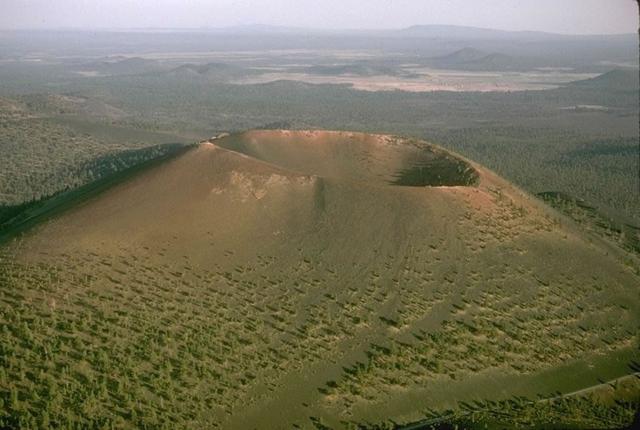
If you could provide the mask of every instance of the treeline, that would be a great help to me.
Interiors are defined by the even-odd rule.
[[[14,205],[0,205],[0,243],[23,229],[44,218],[51,215],[84,197],[100,191],[131,175],[144,166],[159,162],[186,148],[184,144],[169,144],[137,150],[131,150],[116,154],[104,156],[77,167],[70,175],[82,185],[75,187],[69,187],[60,190],[51,195]]]
[[[66,190],[73,189],[144,161],[161,156],[175,149],[175,145],[154,145],[154,142],[128,139],[111,141],[85,132],[81,132],[65,124],[60,123],[53,119],[35,117],[26,113],[24,117],[14,118],[0,117],[0,151],[4,154],[0,158],[0,206],[13,206],[28,202],[37,201]]]
[[[600,209],[640,224],[640,195],[639,191],[637,139],[632,137],[594,138],[577,133],[538,128],[522,127],[485,127],[444,130],[428,130],[425,134],[426,138],[463,154],[495,171],[525,189],[533,193],[552,191],[561,192],[586,200]]]

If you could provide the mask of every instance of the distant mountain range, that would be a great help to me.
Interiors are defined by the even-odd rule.
[[[450,25],[416,25],[404,29],[396,30],[392,30],[400,35],[416,37],[439,38],[469,39],[522,38],[533,38],[540,39],[555,38],[559,36],[566,37],[563,35],[534,31],[509,31],[484,28]]]
[[[268,34],[272,35],[301,34],[337,34],[364,35],[386,37],[399,37],[466,40],[471,39],[496,40],[535,40],[539,41],[563,39],[620,39],[637,38],[637,33],[615,34],[565,34],[537,31],[523,31],[503,30],[470,26],[429,24],[423,25],[414,25],[406,28],[372,29],[358,29],[340,28],[334,29],[310,28],[291,26],[283,26],[256,23],[221,27],[177,28],[114,28],[86,29],[70,28],[50,29],[44,31],[60,31],[64,32],[89,31],[156,33],[209,33],[232,34]],[[15,30],[19,32],[28,30]]]
[[[580,35],[563,34],[537,31],[512,31],[468,26],[448,25],[416,25],[399,29],[327,29],[279,26],[260,24],[251,24],[214,28],[207,28],[203,30],[226,33],[273,34],[318,33],[356,34],[395,37],[462,39],[511,39],[544,40],[574,38],[619,38],[638,37],[635,33],[624,34]]]

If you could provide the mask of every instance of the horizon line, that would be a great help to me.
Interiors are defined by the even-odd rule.
[[[155,27],[157,26],[141,27],[84,27],[80,26],[38,27],[22,27],[0,28],[0,32],[23,31],[59,31],[98,32],[134,32],[173,31],[180,32],[235,31],[239,30],[258,33],[284,31],[288,33],[303,32],[334,33],[381,32],[399,32],[422,27],[429,27],[433,28],[442,27],[488,31],[503,33],[514,33],[518,34],[529,33],[556,36],[576,36],[580,37],[597,36],[627,36],[640,34],[640,29],[635,32],[605,33],[564,33],[541,30],[533,30],[529,29],[515,30],[454,24],[415,24],[403,27],[369,28],[338,28],[304,27],[270,24],[251,23],[249,24],[240,24],[225,26]]]

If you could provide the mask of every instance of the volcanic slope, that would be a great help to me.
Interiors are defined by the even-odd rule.
[[[421,141],[381,135],[318,131],[251,131],[205,142],[158,166],[154,166],[31,229],[4,246],[0,269],[0,301],[2,322],[0,390],[6,409],[4,419],[90,426],[193,428],[344,428],[356,423],[409,422],[462,401],[493,400],[571,392],[626,373],[629,361],[637,358],[640,280],[610,248],[576,230],[571,222],[480,166]]]

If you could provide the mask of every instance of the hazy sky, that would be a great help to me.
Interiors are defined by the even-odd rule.
[[[445,24],[464,25],[511,30],[537,30],[562,33],[625,33],[636,32],[638,27],[638,7],[635,0],[0,0],[0,28],[56,28],[65,27],[88,28],[195,27],[220,27],[255,23],[277,25],[323,28],[399,28],[419,24]]]

